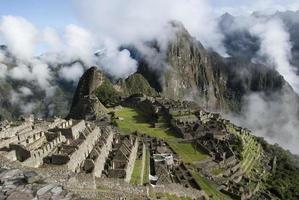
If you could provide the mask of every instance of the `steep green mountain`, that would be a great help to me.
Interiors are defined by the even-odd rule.
[[[199,103],[203,107],[210,109],[226,111],[240,111],[243,97],[253,92],[266,92],[270,93],[278,91],[290,86],[277,71],[262,64],[257,64],[253,63],[247,59],[234,57],[228,58],[224,58],[216,53],[207,50],[187,32],[183,25],[177,22],[171,22],[176,31],[176,35],[169,44],[165,55],[164,66],[163,70],[157,72],[157,70],[152,68],[146,58],[139,55],[137,51],[131,49],[132,54],[139,60],[139,67],[138,72],[142,74],[156,90],[161,92],[162,95],[175,99],[192,99]],[[151,47],[159,50],[159,46],[155,46],[150,43]]]
[[[67,117],[77,119],[84,118],[97,119],[103,117],[107,112],[105,106],[108,107],[114,106],[120,104],[120,98],[127,97],[136,94],[142,94],[150,96],[157,96],[157,92],[152,88],[150,86],[146,79],[141,75],[136,73],[130,76],[126,79],[121,79],[117,81],[114,85],[111,80],[103,73],[95,67],[92,67],[84,73],[79,82],[73,99],[70,113]]]
[[[152,88],[147,80],[142,75],[138,73],[134,73],[127,78],[125,79],[120,79],[116,84],[115,88],[118,89],[121,94],[125,96],[129,96],[135,94],[144,94],[148,96],[157,96],[158,94],[156,90]]]

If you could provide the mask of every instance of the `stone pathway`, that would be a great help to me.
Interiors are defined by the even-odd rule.
[[[39,176],[36,172],[32,171],[23,171],[19,169],[14,169],[0,168],[0,199],[7,200],[41,200],[39,199],[48,200],[77,200],[84,199],[79,196],[72,193],[64,189],[61,185],[57,184],[51,184],[45,183],[43,177]]]

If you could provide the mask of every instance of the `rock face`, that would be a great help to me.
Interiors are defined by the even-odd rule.
[[[255,64],[246,59],[230,58],[224,58],[216,53],[207,50],[187,32],[183,25],[177,22],[170,23],[176,31],[175,36],[169,44],[165,58],[165,69],[160,73],[153,71],[145,59],[141,59],[138,72],[142,74],[156,90],[161,92],[162,95],[174,99],[191,99],[197,102],[203,107],[210,109],[215,109],[225,111],[229,110],[238,111],[241,109],[242,98],[247,94],[254,92],[275,92],[281,90],[285,87],[290,87],[278,72],[262,64]]]
[[[97,70],[96,67],[91,67],[93,68],[88,69],[81,78],[78,84],[73,100],[70,112],[68,116],[69,118],[78,119],[98,119],[102,118],[106,116],[107,110],[103,104],[98,99],[95,94],[96,89],[103,83],[104,79],[104,75]]]
[[[169,45],[167,54],[166,61],[170,67],[167,68],[164,74],[163,81],[164,79],[163,92],[165,96],[175,99],[189,98],[191,96],[197,96],[204,100],[203,102],[207,103],[209,107],[218,107],[221,103],[221,99],[219,95],[219,89],[216,83],[211,66],[211,61],[202,45],[193,38],[192,38],[183,25],[177,22],[172,22],[172,26],[176,27],[176,35]]]

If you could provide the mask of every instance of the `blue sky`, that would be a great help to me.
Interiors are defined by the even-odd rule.
[[[80,23],[76,19],[75,14],[71,0],[0,0],[0,16],[7,15],[12,15],[21,16],[27,19],[35,24],[36,26],[41,27],[49,26],[57,28],[61,28],[68,24],[76,24]]]

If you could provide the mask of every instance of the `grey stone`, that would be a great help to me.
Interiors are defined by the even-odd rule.
[[[51,200],[52,196],[52,194],[51,193],[47,193],[45,194],[41,195],[43,196],[38,196],[38,200]]]
[[[17,191],[16,191],[12,193],[8,196],[7,200],[32,200],[34,197],[32,193],[28,193]]]
[[[37,191],[37,196],[41,196],[45,194],[51,190],[57,185],[53,184],[50,184],[48,185],[47,185]]]
[[[18,169],[12,169],[14,170],[10,170],[0,174],[0,180],[8,179],[19,175],[22,174],[22,171]]]
[[[52,194],[53,192],[53,195],[57,195],[61,193],[62,193],[63,190],[61,186],[56,186],[58,187],[54,187],[51,191]]]
[[[41,178],[37,173],[33,171],[28,171],[30,172],[25,172],[24,175],[26,182],[30,184],[33,183],[38,182],[42,180],[42,176]]]

